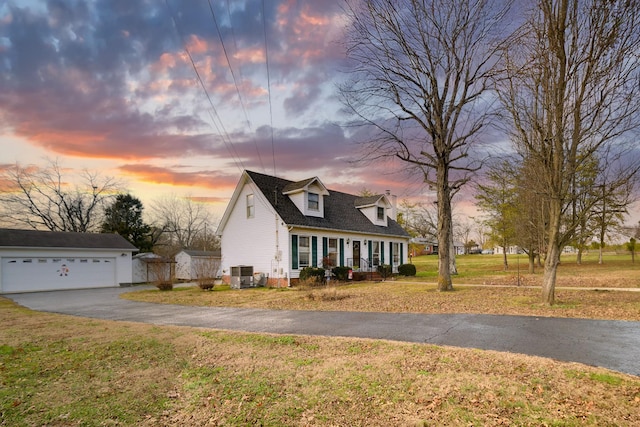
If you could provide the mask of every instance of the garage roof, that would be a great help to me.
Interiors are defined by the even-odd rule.
[[[97,233],[59,232],[31,230],[5,229],[0,229],[0,247],[7,247],[22,248],[26,247],[35,248],[44,248],[109,249],[131,251],[138,251],[138,249],[123,237],[117,234]]]

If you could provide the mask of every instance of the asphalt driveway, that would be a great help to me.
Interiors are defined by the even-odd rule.
[[[106,288],[102,289],[59,291],[3,295],[21,305],[35,310],[101,319],[150,323],[158,325],[174,325],[265,333],[315,335],[381,339],[502,351],[541,356],[563,361],[578,362],[640,376],[640,322],[513,316],[466,314],[429,315],[425,314],[346,312],[324,312],[222,308],[179,306],[137,302],[120,299],[118,294],[135,290],[131,288]]]

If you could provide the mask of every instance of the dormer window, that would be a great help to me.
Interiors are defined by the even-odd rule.
[[[319,209],[319,195],[316,193],[310,193],[312,192],[308,193],[308,208],[309,210],[318,211]]]
[[[289,198],[303,215],[311,217],[324,218],[325,197],[329,196],[329,192],[318,178],[311,178],[305,180],[288,184],[282,189],[282,194],[289,197]]]
[[[375,195],[371,196],[368,196],[356,198],[353,205],[374,224],[378,226],[387,227],[388,225],[388,221],[387,210],[392,207],[385,195]]]

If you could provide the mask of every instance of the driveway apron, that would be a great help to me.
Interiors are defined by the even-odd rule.
[[[475,314],[428,314],[300,311],[180,306],[138,302],[120,299],[118,294],[134,290],[130,288],[105,288],[101,289],[44,292],[3,295],[19,304],[34,310],[110,320],[141,322],[159,325],[171,325],[266,333],[368,338],[443,345],[511,352],[546,357],[562,361],[582,363],[640,376],[640,322]]]

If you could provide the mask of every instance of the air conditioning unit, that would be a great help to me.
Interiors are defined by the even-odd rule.
[[[231,266],[231,288],[235,289],[239,289],[251,287],[255,287],[254,282],[253,266]]]

